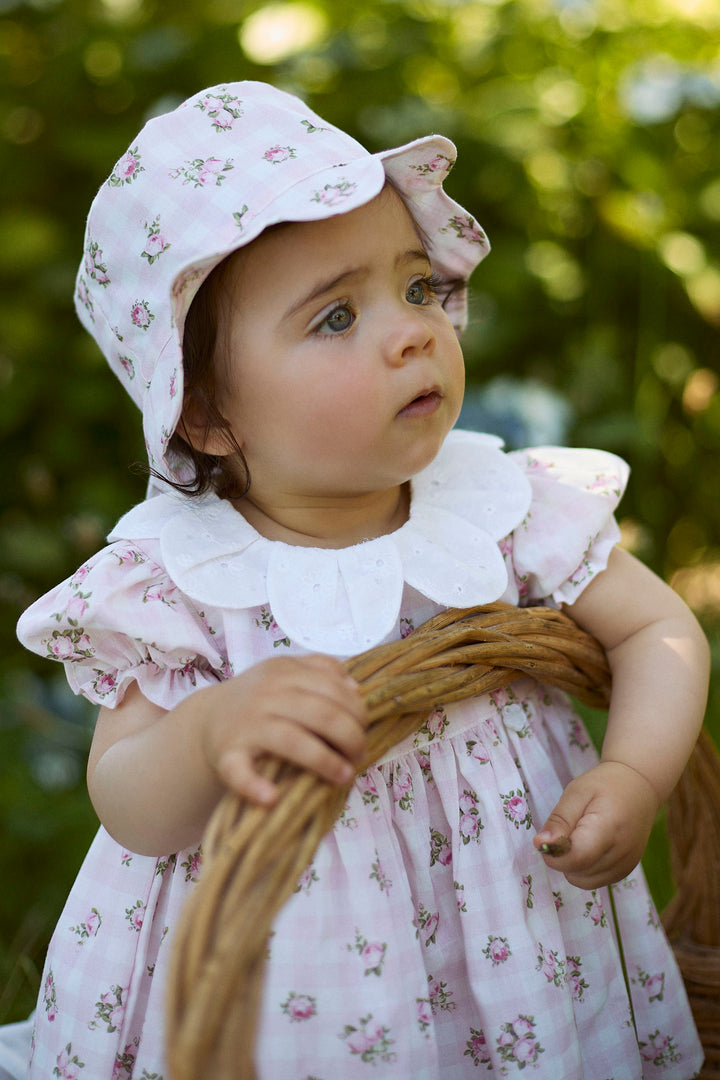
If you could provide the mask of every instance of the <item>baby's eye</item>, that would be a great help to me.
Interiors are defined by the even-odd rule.
[[[342,304],[332,310],[322,321],[316,328],[316,332],[322,334],[336,334],[345,332],[351,327],[355,319],[354,314],[351,309],[347,304]]]
[[[431,276],[419,278],[410,283],[406,291],[406,298],[409,303],[416,305],[423,305],[428,303],[435,298],[437,281],[434,275]]]

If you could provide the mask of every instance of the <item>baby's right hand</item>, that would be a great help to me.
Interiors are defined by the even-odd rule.
[[[342,784],[351,780],[365,750],[366,710],[356,682],[348,675],[340,662],[323,654],[303,657],[279,657],[265,661],[206,691],[202,746],[207,762],[223,784],[240,796],[254,803],[271,806],[279,796],[277,786],[257,771],[255,763],[260,756],[271,754],[308,769],[330,783]]]

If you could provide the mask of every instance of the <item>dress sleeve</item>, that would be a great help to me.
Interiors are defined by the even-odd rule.
[[[71,689],[95,703],[113,708],[121,702],[129,684],[136,681],[146,698],[163,708],[170,709],[196,688],[214,683],[230,674],[221,633],[209,623],[218,612],[199,611],[175,585],[157,558],[127,541],[120,541],[100,551],[71,577],[34,603],[22,616],[18,624],[18,637],[25,648],[63,663]]]
[[[514,452],[510,455],[524,470],[531,484],[532,500],[528,514],[506,542],[505,548],[511,560],[521,604],[545,602],[572,604],[596,574],[606,568],[610,552],[621,536],[613,514],[627,485],[629,467],[620,457],[603,451],[557,447],[541,447]]]

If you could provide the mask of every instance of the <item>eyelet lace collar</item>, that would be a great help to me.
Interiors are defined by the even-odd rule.
[[[452,431],[434,462],[411,481],[411,507],[408,521],[394,533],[342,549],[297,547],[262,537],[229,503],[212,494],[194,500],[172,494],[157,495],[131,510],[112,531],[109,540],[158,539],[164,565],[177,586],[197,604],[237,611],[268,604],[277,623],[292,640],[307,649],[346,657],[381,643],[396,626],[405,583],[439,605],[465,607],[499,600],[508,586],[507,572],[498,542],[522,523],[531,503],[531,486],[523,470],[500,450],[501,441],[492,436]]]

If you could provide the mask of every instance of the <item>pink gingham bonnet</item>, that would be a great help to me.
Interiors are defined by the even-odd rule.
[[[423,234],[434,271],[444,279],[465,281],[490,248],[484,233],[469,214],[443,191],[442,183],[457,157],[454,144],[440,135],[429,136],[373,155],[348,135],[323,120],[296,97],[264,83],[248,81],[215,86],[195,94],[173,111],[150,120],[117,163],[93,202],[87,222],[83,260],[77,277],[76,306],[81,322],[95,338],[110,365],[141,410],[150,467],[166,475],[182,476],[182,463],[168,459],[167,445],[180,417],[183,398],[182,339],[184,320],[196,291],[216,264],[276,222],[321,220],[368,203],[382,188],[387,176],[403,194]],[[445,308],[458,331],[466,322],[465,289],[450,294]]]

